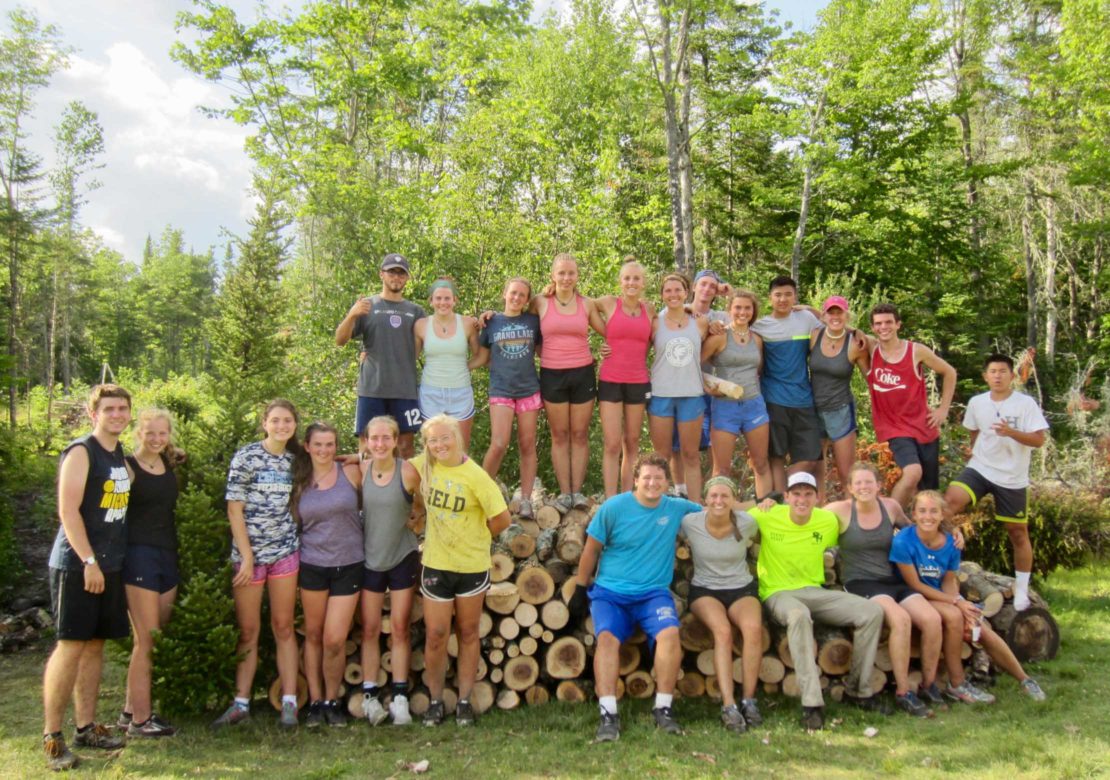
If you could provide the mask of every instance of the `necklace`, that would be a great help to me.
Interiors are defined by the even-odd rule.
[[[847,332],[846,328],[839,333],[834,335],[831,331],[826,328],[824,336],[829,340],[832,341],[840,340],[846,336]]]
[[[682,319],[676,321],[669,316],[669,313],[665,313],[664,317],[665,321],[669,323],[677,328],[682,328],[685,324],[685,313],[682,313]]]
[[[451,324],[451,320],[445,323],[441,322],[438,318],[434,319],[434,320],[440,331],[443,336],[447,335],[447,332]]]
[[[572,293],[571,297],[565,301],[558,297],[558,293],[554,296],[558,304],[566,307],[571,305],[575,300],[575,295]]]
[[[746,327],[742,330],[741,330],[733,324],[730,328],[739,344],[745,344],[749,341],[750,335],[750,327]]]
[[[157,459],[154,463],[149,463],[143,460],[136,453],[135,457],[137,462],[139,462],[145,469],[149,471],[153,471],[157,468],[158,464]]]
[[[394,464],[391,459],[387,464],[379,465],[372,463],[371,466],[374,471],[376,479],[382,479],[387,471],[391,471]]]

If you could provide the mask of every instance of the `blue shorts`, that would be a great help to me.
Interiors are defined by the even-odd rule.
[[[606,631],[622,642],[630,638],[638,624],[653,642],[661,631],[671,627],[678,628],[680,624],[676,612],[674,600],[668,590],[661,589],[631,596],[616,593],[595,584],[589,590],[591,616],[594,622],[594,631],[597,636]]]
[[[360,435],[369,421],[378,416],[392,416],[398,424],[401,433],[412,433],[418,430],[423,422],[420,411],[419,405],[416,399],[386,399],[358,396],[356,408],[356,435]]]
[[[687,397],[666,397],[653,394],[648,404],[648,413],[653,416],[675,418],[677,422],[689,422],[705,415],[705,405],[701,396]]]
[[[820,421],[822,438],[835,442],[857,431],[856,409],[854,401],[839,408],[823,411],[818,409],[817,414]]]
[[[762,395],[753,398],[736,400],[716,397],[712,398],[712,429],[726,432],[733,435],[745,434],[770,423],[770,417]]]
[[[123,571],[123,582],[127,585],[131,585],[160,593],[166,593],[179,585],[178,556],[176,550],[150,545],[127,545]]]
[[[452,388],[444,388],[421,384],[419,390],[419,406],[421,415],[426,419],[441,414],[446,414],[458,420],[467,420],[474,416],[475,412],[474,394],[471,386]]]
[[[704,451],[709,449],[710,445],[710,433],[712,409],[711,403],[713,396],[706,394],[703,397],[705,411],[702,419],[702,430],[701,439],[699,445],[699,450]],[[680,444],[677,426],[675,426],[672,433],[672,451],[677,454],[680,450]]]

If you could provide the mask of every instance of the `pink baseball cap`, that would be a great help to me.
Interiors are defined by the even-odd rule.
[[[827,298],[823,303],[821,308],[822,312],[826,312],[831,308],[839,308],[846,312],[850,310],[848,302],[844,297],[835,295]]]

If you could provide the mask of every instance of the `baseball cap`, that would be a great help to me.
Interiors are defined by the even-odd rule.
[[[695,285],[701,278],[709,277],[719,284],[721,283],[721,279],[717,273],[711,269],[702,269],[695,274],[694,281]]]
[[[812,487],[815,491],[817,487],[816,480],[812,474],[803,471],[790,475],[787,484],[788,491],[798,485],[806,485]]]
[[[849,311],[849,305],[847,300],[841,296],[835,295],[826,298],[821,307],[822,312],[826,312],[831,308],[839,308],[846,312]]]
[[[396,268],[400,268],[407,272],[410,272],[408,261],[403,255],[396,253],[388,253],[383,259],[380,268],[383,271]]]

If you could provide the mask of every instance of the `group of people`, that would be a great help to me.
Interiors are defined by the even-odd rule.
[[[771,280],[769,314],[760,318],[758,296],[726,285],[712,270],[663,278],[659,310],[645,299],[646,270],[631,258],[620,268],[620,294],[592,299],[577,292],[578,264],[569,254],[555,256],[550,281],[539,295],[519,276],[504,284],[504,311],[462,316],[454,281],[441,277],[430,288],[431,315],[403,297],[411,273],[406,257],[389,253],[380,264],[381,294],[357,300],[336,330],[337,345],[361,338],[356,415],[359,456],[340,456],[336,427],[315,421],[298,442],[299,415],[291,402],[275,399],[262,412],[263,438],[238,450],[230,466],[226,490],[239,654],[234,701],[212,725],[232,726],[250,718],[264,592],[268,595],[281,691],[281,725],[301,723],[296,694],[299,659],[293,618],[299,589],[304,619],[304,664],[310,693],[305,725],[342,725],[347,718],[338,702],[346,637],[358,609],[362,628],[363,712],[370,723],[408,724],[409,619],[418,580],[423,602],[428,726],[442,722],[448,633],[458,633],[458,724],[475,722],[469,698],[479,662],[478,626],[489,578],[491,540],[511,523],[505,497],[495,480],[517,424],[522,517],[531,517],[539,410],[546,412],[560,512],[583,506],[594,401],[598,401],[604,444],[601,472],[607,497],[589,526],[571,611],[580,618],[590,609],[598,639],[594,671],[601,711],[598,740],[613,740],[621,733],[615,698],[619,646],[639,623],[655,645],[656,724],[670,732],[681,731],[670,705],[682,655],[670,586],[675,538],[680,532],[690,544],[695,567],[688,605],[714,634],[724,726],[739,731],[762,721],[755,699],[763,609],[787,629],[808,729],[823,725],[822,695],[813,655],[813,620],[854,627],[848,699],[868,709],[886,709],[867,684],[883,621],[888,624],[898,707],[919,717],[948,698],[971,703],[993,699],[964,679],[958,647],[971,633],[1034,699],[1045,695],[957,589],[958,542],[947,530],[948,518],[990,493],[1015,545],[1015,608],[1027,607],[1032,551],[1025,524],[1030,451],[1044,443],[1047,424],[1035,401],[1013,389],[1013,362],[1003,354],[988,357],[983,376],[990,390],[971,399],[963,422],[973,436],[973,458],[943,497],[939,492],[937,440],[955,391],[955,370],[924,345],[901,340],[898,309],[883,303],[871,312],[871,336],[849,326],[848,300],[832,295],[818,311],[798,306],[796,284],[787,276]],[[161,409],[142,412],[133,455],[125,457],[119,440],[131,419],[130,396],[119,386],[100,385],[89,400],[93,431],[63,451],[59,481],[60,527],[50,568],[59,642],[46,667],[44,744],[50,766],[63,769],[76,763],[61,734],[62,717],[72,695],[81,746],[119,747],[120,738],[93,720],[104,639],[127,636],[129,614],[135,637],[122,725],[130,737],[169,736],[176,730],[150,710],[151,636],[169,620],[177,585],[174,462],[170,416]],[[850,383],[856,368],[867,378],[876,436],[889,444],[902,475],[887,498],[875,468],[855,461],[856,410]],[[475,403],[470,372],[489,365],[490,444],[480,467],[468,454]],[[390,598],[392,673],[388,710],[377,686],[385,594]],[[739,436],[744,436],[756,502],[739,503],[740,490],[730,477]],[[823,550],[840,544],[847,592],[824,590]],[[847,496],[822,508],[826,441]],[[743,694],[737,703],[730,672],[732,625],[743,635]],[[922,632],[922,687],[910,690],[908,668],[910,627]],[[928,408],[923,366],[941,376],[941,406]],[[603,337],[601,369],[595,378],[590,329]],[[942,647],[948,676],[943,693],[935,680]],[[640,455],[645,410],[653,452]],[[746,551],[759,539],[757,572],[749,571]],[[704,485],[700,450],[709,448],[711,468]],[[415,432],[422,434],[423,452],[415,456]],[[728,300],[724,311],[711,308],[721,294]]]

